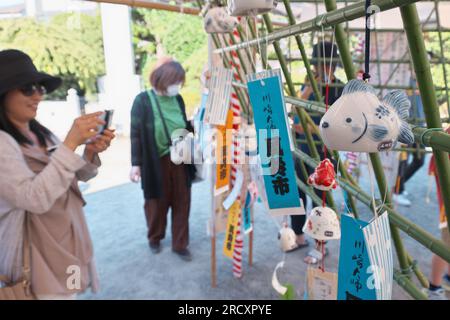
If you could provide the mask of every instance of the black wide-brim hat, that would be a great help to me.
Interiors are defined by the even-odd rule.
[[[312,59],[311,57],[310,63],[313,65],[318,65],[320,61],[323,65],[324,61],[320,59],[322,58],[329,59],[333,58],[333,65],[335,66],[340,62],[340,58],[338,53],[338,49],[336,45],[331,43],[332,42],[325,41],[324,42],[320,42],[314,45],[313,48]],[[328,63],[329,65],[329,61],[327,61]]]
[[[60,86],[62,82],[61,78],[52,76],[46,73],[38,71],[31,59],[28,55],[21,51],[12,49],[0,51],[0,96],[1,96],[10,91],[31,83],[38,83],[46,88],[47,93],[51,93]]]

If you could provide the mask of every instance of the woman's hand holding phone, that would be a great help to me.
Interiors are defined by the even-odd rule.
[[[112,129],[105,129],[101,135],[99,135],[93,139],[90,143],[86,145],[86,152],[96,153],[100,153],[106,151],[110,146],[111,142],[115,137],[114,130]]]
[[[83,144],[88,140],[94,137],[99,133],[97,129],[99,125],[104,125],[106,122],[98,118],[104,113],[102,112],[96,112],[90,114],[84,115],[74,120],[72,126],[63,143],[67,147],[73,151],[79,146]]]

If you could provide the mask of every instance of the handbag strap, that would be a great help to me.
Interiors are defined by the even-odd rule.
[[[153,96],[153,100],[155,100],[159,115],[160,115],[161,121],[162,121],[165,134],[168,141],[168,145],[169,147],[172,146],[172,141],[170,137],[169,131],[165,120],[163,116],[160,104],[153,89],[149,91],[152,98]]]
[[[24,226],[23,257],[23,277],[24,285],[26,290],[26,294],[29,295],[31,294],[31,256],[30,229],[30,217],[28,212],[25,212]]]

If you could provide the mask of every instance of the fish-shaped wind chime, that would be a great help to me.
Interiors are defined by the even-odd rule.
[[[342,151],[369,152],[387,151],[393,148],[397,141],[407,144],[414,143],[414,137],[411,129],[406,121],[409,115],[410,103],[404,91],[396,90],[390,92],[380,101],[371,85],[361,80],[354,79],[348,82],[344,89],[341,97],[333,104],[322,118],[320,124],[320,130],[323,141],[329,149]]]

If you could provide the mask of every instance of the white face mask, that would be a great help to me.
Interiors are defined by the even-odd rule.
[[[177,96],[180,92],[181,88],[181,84],[175,84],[167,87],[166,92],[167,92],[166,95],[171,97],[173,96]]]

